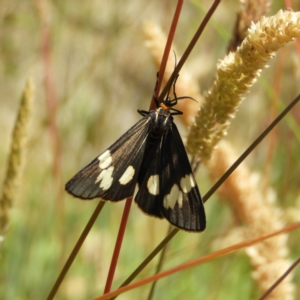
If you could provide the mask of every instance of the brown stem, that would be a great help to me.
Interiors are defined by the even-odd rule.
[[[178,0],[177,6],[175,11],[170,29],[167,40],[159,70],[159,75],[156,87],[155,88],[155,97],[157,98],[159,94],[160,89],[164,74],[168,59],[170,51],[173,41],[176,29],[181,11],[183,3],[183,0]],[[149,110],[152,110],[156,108],[156,105],[154,100],[152,96],[152,98]]]
[[[291,272],[300,262],[300,258],[298,258],[278,280],[258,299],[261,300],[267,299],[267,298],[276,287],[288,276]]]
[[[208,22],[219,4],[221,0],[215,0],[215,1],[206,15],[200,25],[190,43],[182,56],[182,57],[175,68],[174,72],[173,73],[159,96],[159,102],[162,102],[167,93],[171,86],[174,78],[176,78],[180,71],[182,67],[186,61],[194,47],[202,33]]]
[[[300,93],[276,118],[260,135],[244,152],[235,162],[224,174],[214,185],[206,194],[203,198],[203,202],[206,202],[231,174],[246,158],[255,148],[269,133],[285,116],[299,101],[300,99]]]
[[[110,266],[105,288],[104,293],[106,293],[110,291],[113,280],[116,267],[120,252],[124,235],[128,218],[132,201],[132,197],[131,197],[126,200],[126,201],[122,217],[117,238]]]
[[[298,222],[293,224],[289,225],[271,233],[253,238],[223,249],[217,251],[178,266],[146,278],[133,283],[129,285],[125,286],[101,296],[94,299],[95,300],[99,300],[110,299],[113,297],[125,292],[136,288],[159,279],[169,276],[173,274],[212,260],[231,253],[243,248],[248,247],[262,241],[276,236],[280,234],[286,233],[299,228],[300,226],[300,222]]]
[[[76,244],[66,262],[49,294],[47,298],[45,299],[50,300],[52,300],[56,294],[58,289],[60,286],[66,274],[71,266],[79,251],[84,241],[95,222],[105,203],[106,202],[100,201],[96,208],[87,224],[79,238]]]
[[[132,197],[127,199],[124,209],[122,219],[120,224],[119,231],[116,241],[115,247],[113,255],[111,262],[105,288],[104,293],[106,293],[110,291],[117,263],[124,235],[132,201]],[[177,6],[175,11],[168,38],[165,48],[159,72],[159,76],[155,90],[155,98],[158,95],[165,70],[169,54],[178,22],[183,2],[183,0],[178,0]],[[153,96],[151,101],[149,110],[154,109],[156,106]]]

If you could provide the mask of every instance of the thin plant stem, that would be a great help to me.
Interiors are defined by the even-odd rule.
[[[157,267],[155,271],[155,274],[159,273],[161,271],[165,257],[169,244],[169,243],[162,249],[161,254],[159,258],[159,263],[158,261]],[[155,280],[152,284],[147,300],[151,300],[154,294],[154,291],[156,286],[156,282]],[[168,233],[170,233],[172,229],[172,225],[170,224],[169,223],[168,229]]]
[[[55,80],[56,76],[53,71],[53,50],[51,21],[50,23],[49,21],[51,14],[50,4],[44,0],[35,1],[37,13],[40,19],[41,27],[41,45],[40,49],[43,66],[43,79],[45,94],[47,116],[48,118],[47,123],[52,149],[52,171],[55,189],[55,206],[57,217],[56,225],[60,248],[59,267],[63,265],[63,261],[65,257],[64,249],[66,249],[65,244],[64,232],[62,231],[65,215],[64,201],[62,201],[63,197],[63,189],[61,189],[62,183],[62,151],[61,140],[59,130],[57,123],[58,99]]]
[[[77,242],[66,262],[61,271],[61,272],[58,277],[47,298],[45,299],[50,300],[52,300],[56,294],[63,280],[72,264],[78,253],[84,241],[95,222],[105,203],[106,202],[100,201],[84,229]]]
[[[110,291],[114,276],[118,259],[119,257],[120,252],[125,231],[128,218],[132,202],[132,197],[131,197],[126,200],[126,201],[122,217],[116,242],[108,274],[105,288],[104,293],[106,293]]]
[[[217,7],[221,1],[222,0],[215,0],[207,14],[206,14],[204,18],[192,39],[185,51],[180,60],[175,68],[173,73],[159,96],[159,102],[162,102],[167,93],[167,92],[172,84],[174,78],[176,78],[180,71],[182,67],[186,61],[202,33],[207,24]]]
[[[132,197],[127,199],[124,209],[121,221],[113,255],[109,270],[105,288],[104,293],[106,293],[110,291],[117,263],[124,235],[132,201]],[[178,21],[183,3],[183,0],[178,0],[177,6],[174,14],[167,42],[165,48],[161,63],[159,72],[159,76],[155,90],[155,97],[156,97],[160,89],[161,84],[162,80],[165,70],[169,54],[178,22]],[[149,110],[154,109],[156,105],[154,100],[152,96],[152,101],[151,101]]]
[[[271,98],[270,111],[269,116],[269,120],[273,120],[276,115],[277,110],[279,105],[277,105],[280,93],[282,80],[283,63],[284,61],[286,49],[284,47],[278,54],[278,59],[275,68],[273,83],[273,92]],[[277,139],[278,139],[278,135],[277,130],[274,129],[270,134],[268,138],[269,142],[266,148],[266,159],[263,170],[263,174],[262,178],[263,182],[263,188],[265,192],[269,184],[268,181],[269,180],[272,167],[272,163],[275,152]]]
[[[286,233],[294,230],[300,228],[300,221],[292,224],[275,231],[271,233],[256,237],[228,247],[222,249],[212,253],[191,261],[170,269],[146,278],[138,281],[129,285],[125,286],[94,299],[95,300],[99,300],[110,299],[113,297],[125,292],[157,280],[171,275],[187,269],[207,262],[218,258],[244,248],[255,244],[262,241],[276,236],[280,234]]]
[[[43,64],[44,72],[44,86],[46,98],[46,102],[48,117],[48,123],[50,137],[52,144],[53,150],[53,164],[52,169],[54,178],[56,181],[57,187],[61,187],[62,180],[61,177],[61,146],[59,132],[56,120],[57,116],[57,105],[58,99],[56,89],[55,80],[55,76],[53,72],[52,53],[52,46],[51,25],[48,21],[50,12],[50,9],[45,1],[36,1],[36,6],[38,14],[40,18],[41,24],[41,55]],[[58,205],[62,205],[63,201],[58,201]]]
[[[267,298],[276,287],[288,276],[291,272],[300,262],[300,258],[298,258],[288,269],[271,287],[258,299],[261,300],[267,299]]]
[[[162,241],[148,256],[136,269],[121,285],[119,288],[120,288],[127,285],[144,269],[152,260],[168,243],[177,233],[180,230],[176,228],[172,230]],[[116,298],[112,298],[110,299],[114,299]]]
[[[162,58],[158,75],[158,80],[157,84],[155,88],[155,95],[156,99],[158,97],[165,71],[169,55],[173,41],[176,30],[183,3],[183,0],[178,0],[178,1],[171,25],[166,44]],[[153,98],[152,96],[152,98],[149,110],[155,109],[156,104]]]
[[[206,202],[215,192],[221,185],[231,174],[246,158],[256,147],[269,133],[287,114],[299,101],[300,99],[300,93],[276,118],[260,135],[244,152],[235,162],[214,185],[206,194],[203,198],[203,201]]]

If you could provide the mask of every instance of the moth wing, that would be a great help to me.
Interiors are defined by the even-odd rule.
[[[102,198],[103,200],[118,201],[122,200],[133,195],[140,167],[144,154],[147,139],[151,126],[151,119],[148,115],[144,117],[132,127],[111,146],[80,171],[66,184],[65,189],[74,196],[84,199],[92,199],[98,197]]]
[[[142,162],[138,178],[138,184],[139,188],[134,200],[137,204],[140,209],[146,214],[154,217],[163,218],[163,217],[160,211],[160,204],[161,200],[160,187],[161,165],[161,147],[160,142],[157,142],[150,151],[145,151],[143,162]]]
[[[160,202],[162,215],[172,224],[180,229],[188,231],[203,231],[206,226],[206,221],[204,208],[201,196],[196,182],[181,138],[176,126],[173,122],[169,129],[164,133],[161,149],[162,164],[161,187],[161,193],[163,197],[162,201]]]

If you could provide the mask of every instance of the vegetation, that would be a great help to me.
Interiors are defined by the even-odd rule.
[[[135,110],[148,108],[155,84],[160,52],[165,42],[162,32],[168,32],[175,3],[158,1],[51,1],[42,0],[28,1],[4,0],[1,4],[0,53],[1,57],[0,114],[1,140],[0,148],[1,212],[1,270],[0,299],[45,299],[97,204],[99,200],[83,201],[73,198],[64,191],[64,183],[113,142],[141,117]],[[163,271],[250,238],[269,233],[299,220],[300,211],[299,134],[299,104],[291,112],[254,151],[243,164],[205,204],[207,215],[207,230],[201,234],[178,233],[168,245],[163,265]],[[257,299],[300,256],[299,234],[296,230],[291,233],[274,238],[195,267],[172,275],[157,282],[153,299]],[[274,59],[267,61],[270,67],[264,70],[253,87],[244,91],[244,100],[235,117],[222,132],[217,136],[223,138],[217,149],[202,156],[203,162],[196,175],[200,191],[204,195],[241,153],[299,93],[299,43],[280,42],[274,38],[270,43],[277,55]],[[55,299],[89,299],[102,295],[125,202],[115,204],[106,204],[64,280]],[[178,82],[178,94],[193,97],[202,105],[205,100],[205,91],[212,90],[218,60],[223,58],[232,39],[236,16],[240,8],[235,1],[223,1],[217,10],[181,73]],[[167,222],[146,217],[133,205],[131,209],[112,289],[117,288],[165,236],[169,229]],[[185,1],[174,42],[177,59],[182,54],[209,7],[210,2]],[[290,278],[285,279],[271,299],[300,299],[300,272],[298,266]],[[185,111],[184,119],[175,118],[185,141],[191,120],[198,108],[192,100],[181,101],[180,109]],[[26,138],[15,145],[12,133],[18,132],[15,120],[25,109],[20,107],[20,98],[33,100],[33,110],[28,111],[19,136]],[[274,16],[282,8],[282,2],[274,1],[268,11],[268,2],[254,4],[250,1],[247,12],[255,10],[259,21],[261,15]],[[151,285],[145,285],[122,295],[119,299],[146,299]],[[138,279],[153,275],[159,258],[155,258],[138,277]],[[12,178],[10,189],[6,189],[8,174],[16,174]],[[174,69],[174,59],[171,55],[167,72]],[[9,161],[17,162],[11,173]],[[192,148],[189,135],[189,151],[195,153]]]

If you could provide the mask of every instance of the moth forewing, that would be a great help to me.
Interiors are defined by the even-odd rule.
[[[66,184],[66,190],[74,196],[84,199],[91,199],[99,197],[105,200],[115,201],[119,201],[131,196],[133,194],[145,149],[147,137],[149,133],[150,125],[149,118],[146,116],[131,128],[112,145],[78,173]]]

